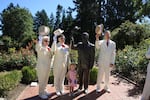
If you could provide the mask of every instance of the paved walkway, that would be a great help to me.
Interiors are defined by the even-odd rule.
[[[76,92],[74,97],[69,97],[68,95],[68,91],[66,86],[66,94],[62,96],[58,97],[57,96],[55,93],[55,90],[53,86],[51,85],[47,85],[47,88],[50,93],[51,91],[51,97],[50,95],[49,100],[140,100],[140,96],[138,92],[137,93],[137,88],[132,84],[131,84],[124,80],[115,76],[111,76],[110,79],[110,85],[111,93],[106,93],[106,92],[102,90],[101,93],[96,94],[95,87],[97,86],[93,85],[89,85],[89,92],[86,96],[83,92],[78,93]],[[25,89],[20,95],[17,100],[41,100],[38,96],[38,85],[37,87],[33,87],[27,86]]]

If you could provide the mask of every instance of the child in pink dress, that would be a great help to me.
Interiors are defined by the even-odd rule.
[[[69,68],[70,66],[68,73],[67,72],[67,77],[69,84],[69,88],[70,92],[69,96],[73,96],[74,94],[73,95],[74,89],[75,86],[76,88],[77,84],[77,74],[76,69],[75,71],[76,65],[74,64],[70,64]]]

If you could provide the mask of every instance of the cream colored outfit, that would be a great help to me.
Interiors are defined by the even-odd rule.
[[[44,94],[45,92],[46,86],[48,82],[50,71],[50,67],[52,54],[49,47],[49,50],[48,48],[41,45],[41,43],[37,43],[36,45],[36,49],[38,56],[37,63],[37,67],[36,65],[37,69],[37,73],[39,85],[39,95],[46,95]]]
[[[115,58],[116,52],[115,54],[116,50],[116,46],[115,42],[114,42],[110,40],[109,39],[108,46],[107,45],[107,41],[105,40],[99,40],[101,41],[96,41],[95,45],[96,47],[96,49],[100,49],[99,53],[98,66],[99,64],[98,68],[99,67],[97,79],[97,89],[100,89],[100,84],[102,81],[103,76],[105,73],[105,89],[108,89],[109,80],[110,72],[110,64],[114,64],[115,62]]]
[[[54,53],[54,60],[53,65],[54,81],[54,85],[56,89],[56,93],[59,92],[63,93],[64,91],[64,84],[65,76],[67,71],[67,67],[69,63],[69,47],[66,45],[65,44],[61,45],[60,43],[56,43],[56,41],[54,41],[52,45],[52,49],[51,49]]]
[[[140,100],[150,100],[150,61],[147,68],[147,74],[145,83],[142,95],[142,99]],[[146,58],[149,59],[150,59],[150,47],[148,51],[146,54]]]

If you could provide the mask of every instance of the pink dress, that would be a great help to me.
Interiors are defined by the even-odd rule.
[[[77,84],[76,71],[70,71],[72,70],[68,71],[70,81],[69,82],[69,86],[76,87],[77,85]]]

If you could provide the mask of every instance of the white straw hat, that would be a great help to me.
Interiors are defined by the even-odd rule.
[[[103,24],[99,24],[101,25],[97,25],[95,31],[95,33],[100,34],[102,33],[103,29]]]
[[[59,27],[58,29],[54,31],[54,34],[57,36],[63,33],[64,31],[65,30],[61,30]]]

